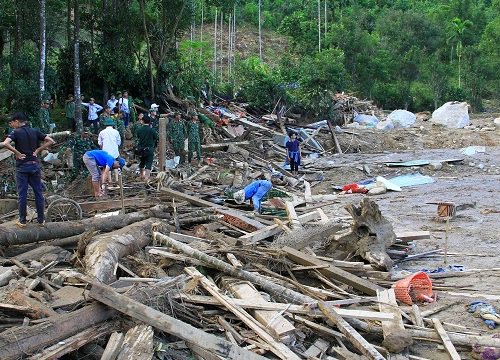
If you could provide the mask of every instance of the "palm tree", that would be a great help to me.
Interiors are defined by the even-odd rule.
[[[461,88],[461,61],[463,46],[463,42],[465,30],[474,24],[469,20],[462,20],[459,18],[454,18],[451,22],[451,27],[453,34],[449,37],[448,41],[456,41],[456,50],[458,61],[458,87]]]

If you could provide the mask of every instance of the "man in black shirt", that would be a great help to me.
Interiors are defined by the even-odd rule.
[[[22,228],[26,226],[27,218],[27,197],[28,185],[32,187],[35,195],[35,201],[37,213],[37,218],[39,225],[43,226],[45,222],[43,190],[41,179],[41,171],[37,156],[42,151],[54,143],[54,140],[37,129],[30,128],[27,124],[27,118],[23,113],[17,112],[10,117],[8,126],[14,129],[3,142],[4,147],[13,152],[16,158],[16,180],[18,196],[19,220],[16,225]],[[11,144],[12,140],[15,144],[15,148]],[[43,141],[42,145],[39,144]]]

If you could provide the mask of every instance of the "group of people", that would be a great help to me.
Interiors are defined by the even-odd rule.
[[[91,128],[95,135],[98,133],[100,126],[101,119],[103,114],[120,120],[127,128],[133,117],[133,109],[134,111],[133,99],[129,96],[128,91],[124,90],[123,93],[119,91],[116,95],[112,93],[105,106],[102,106],[95,102],[95,98],[90,98],[88,102],[86,102],[84,96],[81,94],[81,103],[86,112],[85,125]],[[75,114],[75,98],[73,94],[69,94],[65,104],[65,114],[67,129],[72,131],[76,131]],[[100,111],[103,113],[99,115]]]
[[[93,193],[97,199],[106,194],[107,186],[114,180],[118,182],[119,170],[127,164],[121,155],[125,137],[125,130],[130,126],[134,135],[134,153],[138,157],[140,177],[142,181],[149,181],[159,137],[158,132],[159,117],[157,104],[153,104],[148,112],[138,114],[136,122],[132,123],[131,111],[134,104],[125,90],[118,98],[113,94],[104,106],[98,105],[92,97],[86,102],[82,101],[82,105],[87,109],[87,125],[98,135],[97,140],[100,150],[88,150],[83,155],[83,161],[91,176]],[[50,101],[43,101],[41,105],[38,128],[30,127],[27,117],[21,112],[14,113],[9,120],[9,127],[14,129],[3,142],[4,147],[13,152],[16,158],[16,180],[18,196],[19,216],[18,227],[25,227],[27,222],[27,197],[28,185],[34,190],[38,224],[43,226],[45,222],[44,211],[43,187],[41,179],[41,170],[37,156],[55,142],[48,134],[53,130],[48,109],[50,105]],[[176,156],[180,157],[180,164],[185,163],[185,141],[188,141],[187,163],[191,163],[194,156],[201,163],[200,119],[203,126],[212,126],[213,122],[204,115],[191,112],[186,120],[181,113],[174,113],[167,126],[167,140]],[[259,180],[253,182],[233,195],[234,199],[238,204],[248,200],[252,201],[255,212],[260,213],[262,200],[273,186],[269,180]],[[293,175],[297,175],[301,157],[301,142],[296,133],[291,132],[286,145],[288,162]],[[76,131],[74,114],[75,110],[74,96],[70,95],[66,101],[65,112],[68,130]]]

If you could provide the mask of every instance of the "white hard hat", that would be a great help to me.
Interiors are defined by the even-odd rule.
[[[233,195],[233,197],[236,202],[236,203],[241,204],[245,201],[245,194],[243,190],[242,190],[235,192]]]

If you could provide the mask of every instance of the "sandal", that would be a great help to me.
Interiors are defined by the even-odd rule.
[[[22,223],[18,220],[15,224],[18,228],[24,228],[28,225],[26,223]]]

